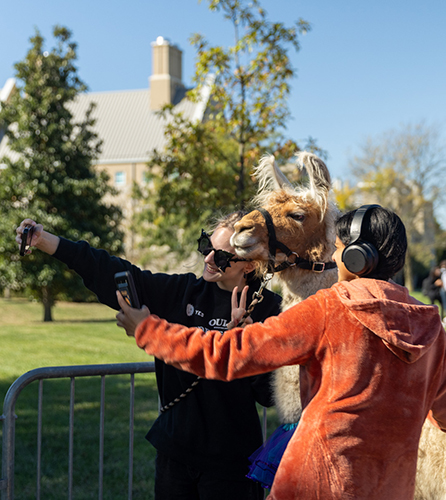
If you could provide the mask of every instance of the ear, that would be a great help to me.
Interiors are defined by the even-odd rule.
[[[292,184],[290,182],[280,169],[276,163],[274,155],[266,155],[261,158],[258,166],[254,168],[254,173],[257,179],[259,186],[258,193],[265,191],[269,192],[274,190],[281,189],[286,186],[293,188]]]
[[[248,274],[256,269],[257,266],[256,265],[254,262],[246,262],[244,267],[243,269],[245,274]]]

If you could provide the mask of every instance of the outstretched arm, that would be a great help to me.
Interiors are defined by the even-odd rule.
[[[29,241],[30,247],[32,246],[52,256],[56,251],[60,240],[58,236],[43,230],[42,224],[39,224],[31,219],[28,218],[23,220],[16,230],[16,242],[21,246],[23,230],[27,227],[31,226],[34,228],[31,241]],[[31,248],[28,248],[27,254],[31,254]]]
[[[313,296],[276,317],[270,317],[263,323],[255,323],[244,328],[235,328],[222,334],[217,331],[205,332],[198,328],[192,328],[170,323],[151,315],[137,326],[135,334],[137,345],[148,353],[176,367],[208,379],[230,380],[271,371],[285,365],[305,363],[314,353],[324,332],[325,316],[321,302]],[[307,321],[310,316],[313,321]]]

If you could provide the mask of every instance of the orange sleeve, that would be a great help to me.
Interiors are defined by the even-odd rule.
[[[263,323],[255,323],[244,328],[235,328],[222,334],[217,331],[204,332],[198,328],[192,328],[170,323],[152,315],[138,325],[135,335],[137,345],[148,353],[180,369],[194,373],[204,378],[224,380],[230,380],[271,371],[285,365],[305,363],[314,352],[324,334],[325,316],[323,296],[318,294],[313,296],[275,317],[270,317]]]

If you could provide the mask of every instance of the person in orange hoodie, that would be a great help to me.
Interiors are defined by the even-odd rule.
[[[446,335],[436,306],[425,305],[410,296],[407,289],[389,279],[403,267],[407,246],[404,224],[396,214],[378,205],[368,205],[343,215],[337,223],[336,250],[333,257],[338,266],[339,282],[321,291],[275,317],[222,333],[171,324],[149,313],[147,309],[131,309],[119,298],[122,309],[117,315],[118,326],[125,328],[128,335],[134,335],[138,346],[147,352],[177,367],[207,378],[226,381],[270,371],[284,365],[299,364],[301,368],[301,386],[302,418],[283,455],[268,500],[306,499],[331,500],[409,500],[414,494],[418,444],[423,424],[430,410],[439,427],[446,432]]]

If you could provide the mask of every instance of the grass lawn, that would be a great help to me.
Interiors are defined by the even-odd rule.
[[[42,323],[43,312],[42,305],[20,299],[0,300],[2,315],[0,322],[0,393],[2,401],[11,383],[22,374],[36,367],[152,361],[115,323],[115,312],[100,304],[59,303],[54,307],[53,322]],[[68,439],[70,379],[43,381],[43,422],[41,498],[46,500],[68,498]],[[74,468],[73,497],[82,500],[98,498],[99,419],[100,415],[100,377],[76,378],[75,389],[74,444]],[[128,441],[130,376],[110,376],[105,379],[106,402],[105,419],[104,481],[104,499],[126,499],[128,486]],[[153,499],[154,450],[144,437],[157,415],[157,394],[154,374],[135,375],[134,487],[133,499]],[[15,500],[35,498],[36,485],[37,399],[38,382],[34,382],[23,390],[16,404],[16,453]]]
[[[82,365],[150,361],[149,357],[115,324],[115,312],[100,304],[57,303],[53,311],[53,322],[42,323],[43,310],[40,304],[21,299],[0,299],[2,314],[0,321],[0,395],[2,400],[13,381],[27,371],[44,366]],[[47,500],[68,498],[68,440],[70,379],[43,381],[43,420],[41,498]],[[100,378],[76,378],[75,392],[74,441],[74,465],[73,498],[83,500],[98,498],[98,477],[100,394]],[[105,438],[103,499],[115,500],[127,498],[128,470],[129,376],[108,376],[106,380]],[[152,500],[153,496],[155,451],[144,437],[158,413],[158,401],[154,374],[135,375],[135,413],[133,499]],[[23,389],[16,406],[16,451],[15,500],[27,500],[35,497],[36,486],[37,400],[38,381]],[[276,412],[272,407],[268,412],[268,436],[274,431],[278,424]],[[429,302],[420,292],[413,295],[425,303]]]

